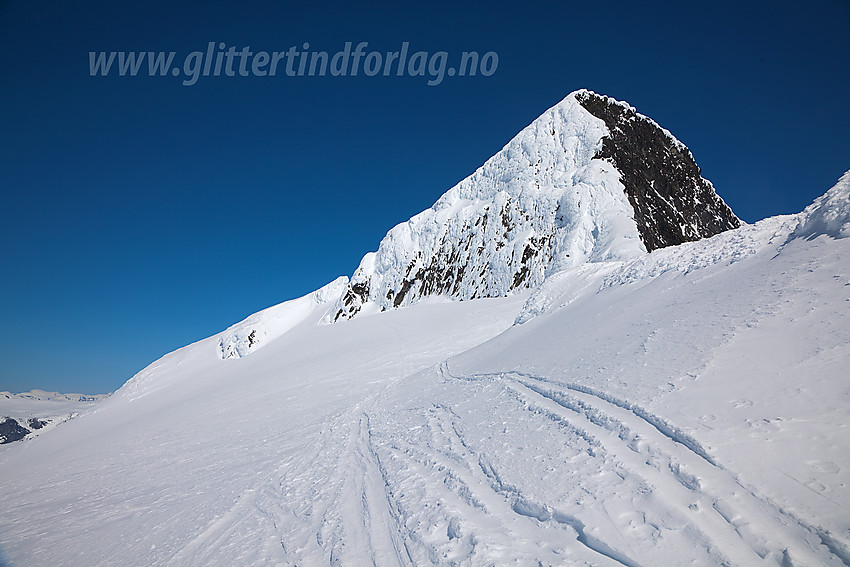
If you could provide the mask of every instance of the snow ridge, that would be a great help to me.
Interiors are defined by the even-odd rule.
[[[337,300],[348,284],[348,277],[342,276],[318,290],[299,298],[284,302],[256,313],[230,327],[221,334],[219,340],[219,350],[221,359],[240,358],[253,352],[282,335],[306,318],[318,307]]]
[[[809,237],[821,234],[826,234],[835,238],[843,238],[850,237],[850,171],[846,171],[834,187],[818,198],[801,213],[800,223],[793,234],[798,237]]]

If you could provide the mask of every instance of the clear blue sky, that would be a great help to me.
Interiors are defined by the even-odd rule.
[[[502,147],[517,132],[571,91],[584,87],[625,100],[666,127],[690,147],[706,175],[739,216],[748,221],[799,210],[832,185],[850,164],[850,73],[850,4],[845,0],[805,2],[483,2],[197,3],[91,1],[85,3],[0,0],[0,192],[0,233],[5,244],[0,279],[0,390],[110,391],[164,353],[213,334],[259,309],[309,292],[340,275],[349,275],[389,228],[425,208]],[[447,77],[439,86],[428,86],[423,77],[203,77],[189,88],[173,77],[89,77],[89,51],[176,51],[178,60],[212,42],[276,52],[309,42],[311,49],[337,52],[348,42],[369,41],[369,50],[394,51],[406,40],[413,50],[497,52],[499,65],[491,77]]]

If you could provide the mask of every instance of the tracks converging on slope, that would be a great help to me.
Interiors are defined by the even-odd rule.
[[[846,554],[828,535],[796,518],[789,512],[760,497],[740,482],[734,473],[721,466],[695,438],[666,420],[637,405],[583,385],[553,382],[542,377],[516,372],[454,376],[445,362],[438,370],[443,377],[466,382],[483,381],[496,383],[533,416],[547,419],[587,443],[589,453],[623,474],[636,476],[652,490],[653,497],[662,503],[669,513],[678,516],[693,542],[704,548],[708,556],[720,564],[751,564],[765,561],[782,565],[823,563],[826,558],[837,564],[847,564]],[[521,505],[519,513],[533,511],[531,515],[543,522],[558,518],[558,510],[546,503],[535,503],[531,506]]]
[[[847,565],[842,549],[828,537],[750,490],[693,436],[645,408],[594,389],[517,372],[457,376],[443,363],[433,370],[436,388],[421,401],[386,404],[388,392],[376,392],[329,419],[321,431],[283,461],[273,473],[236,498],[231,508],[202,530],[172,558],[171,564],[201,563],[230,551],[255,550],[256,558],[233,554],[234,561],[274,560],[281,564],[474,565],[538,562],[543,565],[579,564],[635,567],[666,562],[712,565]]]

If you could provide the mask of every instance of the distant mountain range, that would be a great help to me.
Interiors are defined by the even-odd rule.
[[[88,395],[73,393],[65,394],[40,390],[33,390],[23,393],[13,393],[0,390],[0,445],[32,437],[51,429],[60,423],[81,412],[91,408],[93,404],[109,396],[109,394]]]

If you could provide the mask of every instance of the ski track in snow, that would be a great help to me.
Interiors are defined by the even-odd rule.
[[[380,392],[335,417],[308,451],[282,464],[273,477],[243,493],[228,512],[211,524],[172,558],[168,565],[205,564],[221,558],[222,550],[245,548],[244,544],[228,539],[249,532],[245,523],[259,519],[266,528],[256,557],[286,565],[466,565],[521,564],[532,556],[549,565],[569,564],[638,566],[658,563],[634,558],[650,556],[645,548],[636,555],[634,538],[622,534],[631,525],[638,535],[661,512],[669,526],[656,525],[651,540],[660,558],[669,558],[668,544],[682,545],[678,538],[701,550],[695,564],[728,565],[786,565],[847,564],[840,545],[742,486],[733,472],[719,465],[697,441],[660,417],[630,403],[588,388],[521,373],[501,373],[454,376],[445,361],[432,372],[440,379],[461,384],[467,395],[488,390],[504,411],[506,401],[530,417],[535,428],[555,427],[565,446],[591,463],[594,476],[614,473],[621,482],[646,498],[647,509],[635,511],[645,525],[608,518],[621,537],[609,538],[583,506],[577,508],[561,497],[548,501],[521,482],[503,476],[504,460],[479,439],[472,440],[462,426],[467,420],[448,405],[434,403],[413,409],[422,423],[408,427],[408,435],[399,435],[397,425],[382,408]],[[605,501],[595,503],[604,510]]]
[[[656,492],[673,513],[679,514],[693,530],[697,544],[704,547],[709,556],[720,564],[745,565],[767,559],[781,565],[797,564],[808,565],[820,564],[824,561],[823,548],[828,549],[834,559],[846,564],[846,552],[827,535],[759,497],[739,482],[734,474],[716,463],[698,442],[663,419],[633,404],[580,385],[554,383],[543,378],[515,372],[456,376],[449,372],[447,362],[438,367],[442,376],[467,382],[495,381],[511,392],[515,400],[534,416],[550,420],[587,442],[592,456],[616,462],[613,466],[638,476]],[[494,491],[507,499],[515,513],[543,522],[553,522],[570,526],[576,533],[577,540],[591,550],[622,565],[637,565],[634,561],[604,542],[586,535],[581,521],[545,503],[528,499],[519,488],[505,484],[484,456],[479,456],[479,463]],[[454,423],[452,430],[460,444],[469,451]]]
[[[408,565],[413,563],[407,552],[398,523],[398,513],[394,510],[386,492],[387,486],[372,445],[368,414],[363,413],[353,420],[347,412],[333,419],[320,439],[308,452],[289,459],[278,468],[275,474],[242,494],[228,511],[204,529],[166,563],[171,566],[221,563],[222,551],[252,549],[257,553],[247,556],[232,556],[236,564],[272,563],[290,565],[362,565],[367,557],[371,565]],[[263,534],[262,541],[244,545],[243,539],[248,523],[256,523],[255,529]]]
[[[554,389],[544,380],[529,375],[508,383],[530,407],[538,403],[558,419],[576,422],[598,440],[605,451],[656,487],[664,487],[664,497],[670,505],[686,515],[685,505],[691,512],[702,511],[698,520],[691,520],[705,536],[705,544],[708,551],[716,550],[733,564],[747,564],[754,561],[753,553],[763,559],[771,553],[770,548],[795,539],[795,529],[810,531],[806,526],[789,524],[789,518],[779,510],[762,501],[738,483],[732,474],[716,464],[695,440],[677,431],[663,420],[631,404],[573,385],[564,385],[562,390]],[[802,559],[804,564],[812,564],[819,559],[806,548],[796,548],[793,555]],[[740,538],[729,537],[726,533],[731,527]],[[767,540],[779,539],[772,547]]]

